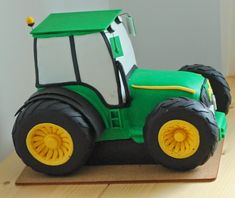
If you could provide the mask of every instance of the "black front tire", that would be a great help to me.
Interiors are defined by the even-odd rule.
[[[92,129],[83,116],[69,105],[56,100],[39,100],[28,105],[24,110],[20,112],[16,120],[12,133],[15,149],[17,153],[24,163],[39,172],[51,175],[66,175],[71,173],[80,168],[84,164],[85,164],[91,152],[94,145],[94,138],[91,132]],[[26,139],[29,132],[33,127],[41,123],[50,123],[55,124],[65,129],[70,135],[72,139],[73,143],[73,152],[70,157],[68,161],[63,164],[54,166],[45,164],[39,161],[32,156],[29,151],[26,144]]]
[[[217,106],[217,110],[226,114],[228,113],[230,104],[231,104],[231,99],[230,88],[222,73],[219,72],[213,68],[212,67],[198,64],[194,64],[196,65],[188,65],[184,66],[179,70],[183,71],[187,71],[200,74],[206,78],[209,79],[210,83],[216,99]]]
[[[163,102],[148,116],[144,129],[144,138],[147,149],[150,154],[156,163],[159,163],[168,168],[178,170],[187,170],[192,169],[196,167],[205,163],[214,152],[218,139],[218,128],[215,119],[214,115],[203,103],[186,98],[174,98],[167,101]],[[199,132],[200,142],[199,147],[193,155],[181,159],[172,157],[162,150],[159,141],[158,135],[161,128],[164,124],[172,120],[180,120],[185,121],[195,126]]]

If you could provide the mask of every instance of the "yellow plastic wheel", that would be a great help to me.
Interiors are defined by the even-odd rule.
[[[196,127],[192,124],[186,121],[180,120],[172,120],[167,122],[160,128],[157,139],[160,147],[164,153],[171,157],[178,159],[182,159],[187,158],[191,156],[198,150],[200,143],[200,137],[199,132]]]
[[[27,135],[26,140],[27,149],[34,158],[40,162],[47,165],[54,166],[61,165],[67,162],[70,158],[73,152],[74,144],[73,146],[73,141],[70,134],[63,128],[57,125],[50,123],[43,123],[35,125],[32,129],[31,129]]]

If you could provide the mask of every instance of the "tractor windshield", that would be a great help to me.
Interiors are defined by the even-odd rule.
[[[40,85],[44,85],[61,83],[76,82],[76,78],[74,70],[73,62],[71,57],[71,53],[69,37],[57,37],[53,38],[49,38],[37,39],[36,42],[36,46],[37,54],[36,52],[37,60],[37,69],[38,75],[37,73],[38,82]]]
[[[125,73],[127,75],[129,72],[133,67],[133,66],[137,64],[136,61],[135,54],[133,49],[132,44],[129,37],[127,32],[123,24],[123,23],[116,24],[118,23],[114,22],[111,25],[112,30],[113,28],[113,32],[111,33],[107,31],[106,30],[105,34],[109,41],[111,45],[114,57],[115,59],[121,63]],[[113,49],[113,48],[117,47],[119,51],[117,54],[117,49]]]

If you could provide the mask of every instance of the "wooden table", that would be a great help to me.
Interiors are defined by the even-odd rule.
[[[179,197],[183,198],[188,197],[192,198],[195,197],[209,197],[214,198],[218,197],[225,198],[235,198],[235,131],[234,133],[235,125],[235,105],[233,100],[230,112],[228,116],[229,122],[229,132],[226,137],[218,177],[216,181],[205,183],[167,183],[145,184],[133,184],[91,185],[66,185],[34,186],[15,186],[14,182],[23,169],[24,165],[14,152],[10,156],[0,163],[0,198],[11,197],[24,198],[31,197],[35,198],[39,197],[54,198],[69,197],[83,198],[87,197],[102,198],[110,197],[114,198],[135,197],[133,198],[144,197],[146,198],[151,197],[175,197]],[[227,78],[233,90],[232,91],[233,98],[235,99],[235,78]]]

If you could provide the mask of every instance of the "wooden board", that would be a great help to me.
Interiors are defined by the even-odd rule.
[[[214,156],[210,158],[208,162],[202,166],[190,171],[182,172],[178,172],[167,169],[159,165],[120,165],[98,166],[86,166],[81,169],[78,173],[68,176],[62,177],[54,177],[45,175],[34,171],[30,167],[25,167],[20,175],[16,181],[16,185],[29,185],[68,184],[102,184],[125,183],[145,183],[168,182],[191,182],[212,181],[216,179],[219,167],[220,160],[223,144],[221,142],[218,146]]]

